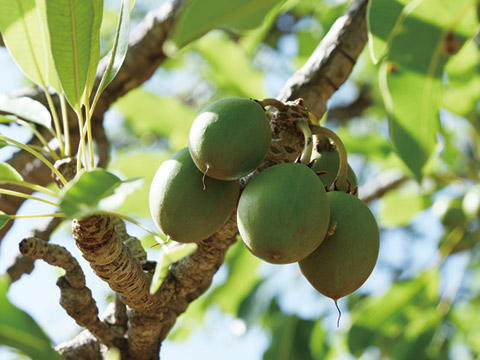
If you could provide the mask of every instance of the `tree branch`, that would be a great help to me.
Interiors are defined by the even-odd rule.
[[[109,347],[125,348],[125,341],[122,334],[116,334],[109,325],[98,318],[98,309],[90,291],[86,286],[84,274],[77,261],[65,248],[55,244],[48,243],[40,239],[34,237],[30,237],[20,241],[19,248],[21,253],[34,259],[41,259],[51,265],[63,268],[67,273],[63,276],[59,277],[57,284],[61,291],[60,304],[73,319],[81,326],[89,330],[95,337],[99,341]]]

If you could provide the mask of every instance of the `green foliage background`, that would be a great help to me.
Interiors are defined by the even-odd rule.
[[[213,309],[242,322],[247,332],[253,327],[260,327],[270,335],[270,342],[263,355],[264,360],[300,360],[350,358],[371,359],[480,359],[480,183],[480,56],[478,30],[478,0],[371,0],[368,13],[369,41],[347,82],[330,101],[326,126],[335,129],[346,145],[351,163],[360,181],[360,191],[386,173],[399,172],[410,179],[371,204],[381,228],[381,251],[377,266],[370,280],[357,292],[339,301],[343,314],[340,328],[336,329],[336,311],[332,302],[311,289],[293,265],[280,270],[253,257],[239,242],[230,249],[221,272],[224,276],[180,318],[168,340],[185,342],[193,332],[205,331],[204,317]],[[200,108],[219,98],[233,96],[259,98],[276,96],[284,82],[302,65],[334,22],[348,6],[346,2],[325,0],[247,1],[190,1],[168,45],[170,57],[146,84],[122,97],[108,114],[107,133],[113,145],[110,169],[123,178],[142,177],[145,184],[129,194],[119,211],[149,223],[148,186],[157,168],[169,154],[187,145],[188,129]],[[3,327],[16,315],[23,328],[31,326],[30,334],[45,342],[45,336],[26,314],[18,310],[0,321],[0,341]],[[100,44],[112,44],[115,24],[112,8],[105,6]],[[138,2],[131,19],[141,19],[152,6]],[[81,95],[68,80],[69,102],[76,106]],[[364,106],[352,116],[347,112],[359,98]],[[448,34],[454,34],[453,51],[445,46]],[[446,220],[453,211],[462,215],[454,220]],[[150,250],[151,239],[145,237],[144,246]],[[89,68],[87,56],[81,66]],[[8,302],[3,292],[0,301]]]

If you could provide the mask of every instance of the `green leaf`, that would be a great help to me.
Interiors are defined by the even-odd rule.
[[[209,31],[215,28],[223,28],[227,27],[236,30],[242,30],[251,29],[261,25],[267,13],[279,3],[284,2],[284,0],[232,0],[228,1],[214,0],[192,0],[186,4],[180,15],[173,32],[172,39],[173,43],[179,48],[200,37]]]
[[[43,126],[51,129],[52,120],[51,115],[47,108],[41,103],[28,97],[21,97],[17,98],[9,97],[4,95],[0,95],[0,111],[8,113],[13,114],[21,118]]]
[[[417,190],[413,193],[411,189],[399,189],[401,190],[391,191],[381,198],[378,220],[383,227],[405,226],[408,225],[414,216],[431,205],[431,198],[427,195],[419,195]]]
[[[0,211],[0,229],[2,229],[8,222],[10,218],[9,216],[2,211]]]
[[[50,51],[46,26],[43,1],[35,0],[0,0],[0,28],[6,46],[14,60],[25,75],[27,77],[36,84],[43,87],[49,85],[58,90],[58,83],[53,65],[52,57]]]
[[[9,164],[5,162],[0,162],[0,183],[7,181],[5,180],[19,181],[23,181],[23,178],[20,173]]]
[[[85,90],[90,63],[90,59],[92,36],[92,31],[94,20],[94,8],[91,0],[87,1],[83,0],[48,0],[46,4],[48,27],[50,34],[51,49],[57,73],[63,90],[67,99],[75,111],[79,114],[82,103],[82,97]]]
[[[15,348],[35,360],[60,360],[63,358],[52,349],[51,341],[41,328],[30,315],[11,304],[7,298],[7,293],[9,285],[9,275],[2,275],[0,278],[0,344]]]
[[[70,218],[87,216],[92,214],[100,209],[100,201],[113,194],[115,189],[122,184],[122,180],[110,172],[100,169],[95,169],[91,171],[85,171],[81,173],[66,187],[62,191],[60,203],[60,208],[65,215]]]
[[[87,103],[91,94],[93,87],[100,57],[100,30],[102,22],[103,14],[103,0],[91,0],[93,5],[94,15],[94,19],[92,27],[91,41],[90,50],[91,48],[90,58],[87,77],[87,83],[85,89],[84,98],[85,96],[84,102]]]
[[[472,11],[475,0],[465,0],[454,2],[439,2],[435,0],[424,0],[406,16],[399,31],[391,42],[388,56],[380,69],[380,83],[386,108],[388,112],[390,137],[396,152],[418,179],[422,178],[422,169],[432,153],[436,144],[436,134],[438,127],[438,112],[443,89],[442,82],[444,67],[449,56],[448,45],[452,38],[456,46],[460,46],[474,33],[476,20]]]
[[[168,272],[170,265],[191,254],[196,251],[197,247],[198,247],[196,243],[190,243],[186,244],[176,244],[172,246],[168,246],[169,252],[161,251],[159,259],[157,262],[150,289],[150,293],[153,294],[159,289]]]
[[[128,0],[122,0],[115,36],[113,46],[110,53],[109,62],[102,79],[100,87],[97,92],[96,97],[98,97],[114,78],[122,65],[128,49],[128,45],[130,24],[130,10],[133,6],[132,1],[128,7],[126,1]]]
[[[370,0],[367,9],[368,43],[371,58],[374,64],[377,64],[388,51],[389,46],[392,39],[400,30],[405,17],[418,3],[418,1],[404,0]],[[408,7],[404,6],[410,3]]]

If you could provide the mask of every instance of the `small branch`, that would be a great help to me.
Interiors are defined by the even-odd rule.
[[[123,338],[115,335],[107,324],[101,321],[98,317],[98,309],[90,291],[86,286],[84,273],[76,260],[65,248],[55,244],[48,243],[40,239],[33,237],[22,240],[19,246],[20,251],[23,255],[32,257],[34,259],[41,259],[51,265],[63,268],[67,273],[58,279],[57,284],[61,291],[60,304],[73,319],[81,326],[86,328],[102,343],[110,347],[125,347]]]
[[[360,194],[359,198],[363,201],[368,204],[375,199],[380,198],[384,195],[389,191],[393,190],[399,187],[407,181],[411,179],[399,171],[390,171],[384,173],[370,182],[360,188],[359,193]]]
[[[10,277],[11,284],[12,283],[20,279],[23,274],[29,274],[33,271],[34,267],[34,259],[30,257],[19,254],[15,259],[14,263],[7,269],[7,272]],[[44,241],[49,241],[51,235],[55,230],[63,221],[64,219],[55,217],[50,219],[44,223],[32,232],[32,236],[36,238],[40,239]]]
[[[78,335],[74,338],[57,346],[55,350],[67,360],[103,360],[104,358],[102,354],[102,347],[96,339],[88,330],[84,330]]]

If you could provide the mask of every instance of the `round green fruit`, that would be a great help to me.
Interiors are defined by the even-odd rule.
[[[327,194],[330,206],[330,229],[334,233],[327,237],[313,253],[299,263],[301,271],[306,278],[316,290],[326,296],[336,300],[353,292],[363,284],[372,272],[378,256],[379,248],[379,232],[376,220],[366,204],[354,196],[343,192],[334,191]]]
[[[329,219],[329,208],[326,193],[323,185],[314,172],[305,165],[298,163],[285,163],[272,166],[261,172],[251,180],[244,190],[240,197],[237,212],[237,219],[239,231],[243,241],[249,250],[256,256],[268,262],[276,264],[284,264],[296,262],[308,256],[323,240],[327,230]]]
[[[171,155],[158,169],[151,184],[149,198],[150,211],[154,222],[161,232],[175,241],[184,243],[197,242],[207,238],[215,233],[228,219],[234,210],[238,200],[239,192],[239,181],[222,181],[209,178],[203,179],[203,174],[198,170],[190,156],[188,149],[186,147]]]
[[[263,108],[256,101],[240,98],[226,98],[217,101],[207,106],[201,111],[192,124],[189,135],[189,151],[196,165],[200,171],[210,177],[222,180],[236,180],[255,170],[261,163],[268,151],[271,140],[271,133],[269,120]]]
[[[316,172],[322,172],[319,176],[322,181],[327,189],[331,187],[337,175],[339,167],[339,154],[337,148],[333,148],[331,149],[319,152],[314,150],[312,156],[312,160],[315,160],[311,168]],[[348,172],[347,179],[350,185],[350,191],[353,191],[358,184],[357,178],[352,168],[348,164]]]

